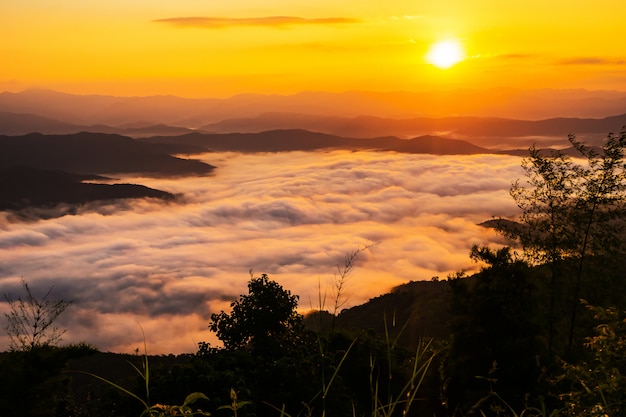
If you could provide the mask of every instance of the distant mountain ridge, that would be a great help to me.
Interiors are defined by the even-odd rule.
[[[305,92],[289,95],[272,95],[246,94],[225,98],[185,98],[170,96],[132,97],[119,97],[100,95],[76,95],[47,90],[27,90],[19,93],[5,92],[0,93],[0,112],[32,114],[72,124],[120,126],[139,121],[144,121],[150,124],[164,124],[196,128],[227,119],[242,118],[254,118],[264,113],[291,113],[352,118],[362,116],[373,116],[385,118],[443,117],[454,116],[490,117],[535,120],[559,117],[578,118],[600,118],[610,115],[623,114],[626,108],[626,92],[573,90],[520,90],[507,88],[484,90],[454,90],[442,92],[380,92],[352,91],[340,93],[318,92]]]
[[[358,137],[392,136],[409,137],[440,132],[448,136],[464,138],[554,136],[567,137],[568,134],[600,134],[605,135],[611,132],[618,133],[626,124],[626,113],[597,119],[585,118],[555,118],[540,120],[528,120],[475,117],[445,117],[437,118],[419,117],[404,119],[393,119],[371,116],[363,116],[347,118],[286,113],[265,113],[254,118],[229,119],[200,127],[202,131],[225,133],[248,133],[279,129],[300,129],[313,130],[334,135]]]
[[[626,124],[626,92],[589,92],[573,90],[541,90],[525,92],[507,89],[481,91],[481,109],[471,109],[458,105],[453,92],[434,96],[427,93],[385,93],[355,92],[337,93],[305,92],[288,96],[239,95],[226,99],[188,99],[170,96],[138,97],[80,96],[45,90],[30,90],[19,93],[0,93],[0,135],[22,135],[35,132],[46,134],[70,134],[84,131],[116,134],[138,138],[157,136],[179,136],[188,133],[259,133],[272,130],[301,129],[345,137],[360,138],[395,136],[403,139],[429,135],[469,141],[477,146],[498,148],[527,147],[536,142],[542,146],[565,146],[567,135],[572,133],[597,146],[609,132],[618,133]],[[455,92],[466,99],[479,92],[463,90]],[[558,115],[554,117],[533,119],[525,116]],[[580,103],[580,109],[571,106]],[[502,117],[513,114],[517,117]]]
[[[22,113],[0,112],[0,135],[6,135],[10,136],[25,135],[30,133],[53,134],[72,134],[86,131],[94,133],[108,133],[134,137],[141,137],[163,135],[180,135],[193,132],[192,129],[181,127],[171,126],[163,124],[135,123],[134,126],[118,127],[103,125],[81,125],[69,123],[50,118],[28,113]]]

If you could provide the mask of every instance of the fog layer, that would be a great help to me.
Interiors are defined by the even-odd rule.
[[[339,151],[324,153],[299,152],[270,154],[215,153],[202,155],[203,160],[218,167],[212,176],[171,179],[123,178],[123,182],[134,182],[185,196],[177,203],[147,201],[84,208],[78,215],[31,223],[14,222],[6,213],[0,213],[0,289],[19,296],[21,277],[40,295],[54,284],[53,297],[73,301],[59,323],[69,329],[62,342],[88,341],[103,350],[129,353],[142,346],[141,325],[144,329],[150,353],[172,353],[195,352],[197,341],[217,342],[207,328],[211,313],[229,309],[230,302],[246,292],[251,269],[256,276],[265,273],[300,297],[301,312],[319,307],[319,292],[327,291],[347,253],[370,246],[360,254],[346,287],[347,307],[362,303],[407,281],[446,277],[451,272],[478,268],[467,257],[472,244],[502,242],[494,232],[476,225],[494,216],[515,214],[516,208],[508,192],[511,182],[523,175],[518,157],[490,155],[444,156]],[[0,350],[8,349],[8,338],[0,336]],[[0,303],[0,309],[7,312],[7,303]]]

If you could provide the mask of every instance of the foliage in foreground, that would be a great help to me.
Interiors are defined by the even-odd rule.
[[[600,257],[606,263],[624,254],[624,227],[626,220],[626,165],[624,159],[624,148],[626,144],[626,131],[622,131],[619,135],[609,134],[600,151],[593,149],[569,134],[568,140],[581,159],[575,159],[559,150],[551,151],[548,156],[534,146],[530,148],[530,155],[521,162],[526,174],[526,181],[515,181],[509,192],[522,212],[518,223],[511,227],[511,223],[501,221],[499,230],[503,235],[517,241],[522,247],[527,260],[532,263],[550,265],[550,288],[548,345],[549,355],[552,355],[556,337],[556,306],[558,293],[563,293],[563,286],[571,286],[569,305],[569,316],[567,339],[568,357],[583,338],[576,333],[580,312],[580,299],[586,297],[583,293],[585,280],[601,271],[607,275],[607,269],[593,262]]]
[[[185,397],[182,405],[169,405],[157,403],[152,404],[150,400],[150,373],[149,358],[144,338],[144,354],[142,361],[141,368],[129,362],[129,364],[141,379],[143,381],[145,389],[145,399],[131,391],[112,381],[95,374],[90,373],[86,373],[110,386],[136,400],[142,405],[143,409],[141,413],[141,417],[155,417],[178,416],[194,417],[195,416],[210,416],[210,413],[205,412],[198,408],[194,409],[192,405],[201,400],[208,400],[207,396],[199,392],[193,392]]]
[[[95,354],[97,349],[90,345],[82,343],[60,347],[45,345],[24,351],[11,351],[0,354],[0,409],[4,417],[24,417],[70,416],[74,413],[74,403],[71,376],[62,372],[69,360]]]
[[[285,415],[334,416],[366,415],[379,416],[396,415],[399,411],[408,416],[416,409],[425,380],[436,377],[431,365],[437,353],[432,342],[426,340],[412,355],[387,334],[383,340],[366,331],[350,334],[331,330],[328,334],[314,333],[303,328],[301,316],[296,313],[297,299],[266,275],[252,279],[248,285],[249,293],[233,303],[232,313],[213,314],[210,326],[224,343],[224,349],[211,348],[207,343],[200,343],[199,356],[213,366],[214,373],[232,372],[230,382],[237,392],[246,392],[256,407],[247,410],[250,414],[267,415],[273,410]],[[232,344],[233,332],[240,342]],[[224,369],[220,366],[224,363],[229,364]]]
[[[445,369],[447,375],[446,390],[447,403],[451,412],[470,409],[495,389],[508,404],[516,409],[522,409],[526,403],[526,396],[533,393],[540,370],[537,361],[541,346],[536,318],[537,307],[534,286],[531,279],[531,268],[524,262],[513,258],[509,247],[493,251],[487,248],[474,246],[470,257],[487,264],[471,280],[458,277],[451,279],[453,320],[450,324],[452,334]]]
[[[589,359],[576,363],[562,362],[563,373],[554,381],[565,386],[560,396],[564,403],[567,416],[620,416],[626,414],[626,313],[614,307],[594,307],[585,303],[586,308],[592,311],[597,322],[594,335],[587,338],[585,346],[591,354]]]

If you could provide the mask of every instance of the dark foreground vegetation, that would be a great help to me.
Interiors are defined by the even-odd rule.
[[[581,164],[558,152],[546,155],[533,148],[523,164],[528,177],[513,184],[511,194],[522,211],[517,223],[496,218],[492,224],[511,241],[512,247],[473,247],[469,256],[481,264],[481,272],[467,277],[462,271],[445,279],[409,283],[366,304],[338,313],[344,281],[358,252],[348,255],[339,275],[333,304],[303,318],[296,310],[298,298],[266,275],[251,277],[247,293],[231,303],[231,310],[207,317],[208,328],[223,342],[223,348],[200,343],[196,354],[158,357],[103,354],[87,344],[55,347],[62,333],[53,323],[67,303],[51,301],[49,292],[43,300],[34,300],[25,282],[26,298],[7,298],[11,307],[8,330],[14,348],[0,356],[0,407],[3,416],[126,416],[151,415],[280,416],[621,416],[626,415],[626,282],[624,275],[624,211],[626,175],[623,152],[626,134],[610,135],[599,153],[570,138],[583,160]]]

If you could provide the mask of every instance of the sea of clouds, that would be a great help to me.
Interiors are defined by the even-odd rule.
[[[517,208],[508,193],[511,182],[523,176],[519,157],[491,155],[455,156],[414,155],[385,152],[358,152],[336,151],[321,153],[299,152],[258,154],[210,153],[200,157],[217,168],[211,176],[175,178],[122,178],[120,182],[138,183],[181,195],[175,203],[146,200],[84,207],[75,215],[24,223],[0,212],[0,292],[21,295],[20,280],[25,279],[36,294],[42,295],[53,285],[52,297],[73,301],[58,323],[69,330],[63,336],[63,343],[86,341],[105,351],[129,353],[143,346],[142,326],[150,354],[195,352],[198,341],[219,344],[207,328],[211,313],[228,310],[231,301],[246,293],[251,269],[256,277],[264,272],[300,298],[301,312],[319,307],[320,292],[331,291],[333,281],[347,254],[363,248],[347,281],[345,307],[355,306],[410,280],[429,280],[462,270],[473,271],[479,268],[468,257],[472,244],[498,244],[504,241],[491,230],[477,225],[485,219],[516,214]],[[0,337],[0,351],[7,349],[10,341],[3,333]],[[8,304],[1,302],[0,312],[8,312]]]

